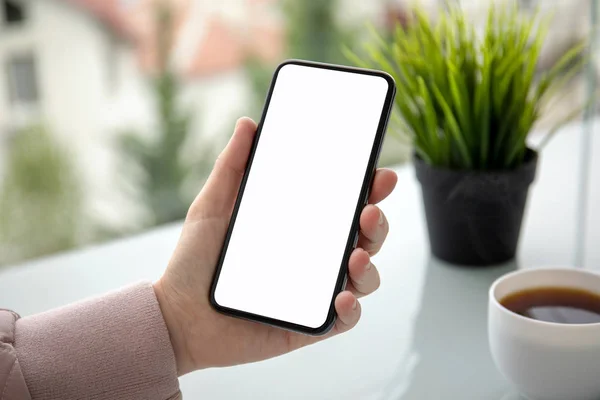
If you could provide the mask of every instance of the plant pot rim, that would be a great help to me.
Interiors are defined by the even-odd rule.
[[[455,175],[459,175],[461,176],[466,174],[473,175],[510,175],[521,172],[522,170],[527,169],[535,168],[540,154],[535,150],[527,146],[525,160],[523,163],[515,168],[507,169],[491,169],[487,170],[475,169],[454,169],[446,167],[432,165],[426,162],[415,152],[413,152],[412,160],[416,167],[425,168],[446,174]]]

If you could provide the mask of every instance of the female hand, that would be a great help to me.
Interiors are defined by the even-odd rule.
[[[310,337],[261,324],[226,316],[215,311],[209,303],[209,290],[256,130],[256,124],[248,118],[242,118],[237,123],[231,140],[217,160],[208,181],[189,209],[179,242],[165,273],[154,287],[173,344],[179,376],[206,367],[227,366],[258,361],[286,353],[347,331],[356,325],[361,315],[361,305],[356,299],[374,292],[379,286],[380,280],[377,269],[370,261],[370,257],[379,251],[388,233],[388,224],[384,215],[375,205],[391,193],[397,181],[396,175],[393,171],[381,169],[376,173],[368,205],[364,209],[360,218],[360,234],[359,241],[349,260],[349,278],[346,289],[335,298],[335,306],[338,316],[335,326],[327,335],[320,337]],[[322,246],[327,244],[319,243],[314,245]]]

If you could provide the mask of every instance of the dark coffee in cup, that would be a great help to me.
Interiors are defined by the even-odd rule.
[[[543,400],[600,400],[600,322],[600,308],[600,274],[581,268],[529,268],[512,272],[497,279],[490,288],[488,308],[488,331],[491,355],[500,372],[528,399]]]
[[[500,300],[500,304],[509,310],[522,316],[533,319],[542,321],[566,324],[581,324],[600,323],[600,295],[582,289],[562,287],[540,287],[519,291],[508,295]]]

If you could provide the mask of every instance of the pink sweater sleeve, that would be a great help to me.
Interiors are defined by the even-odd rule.
[[[14,349],[23,375],[32,399],[57,400],[84,399],[138,399],[163,400],[180,398],[175,359],[168,332],[151,284],[139,284],[115,292],[50,311],[17,320],[15,328]]]

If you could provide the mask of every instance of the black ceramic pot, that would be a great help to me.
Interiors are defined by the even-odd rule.
[[[515,257],[529,187],[535,177],[538,155],[534,150],[528,150],[523,164],[514,170],[491,171],[454,170],[432,167],[417,156],[414,157],[416,175],[422,186],[423,199],[432,253],[438,258],[454,264],[477,266],[493,265],[509,261]]]

